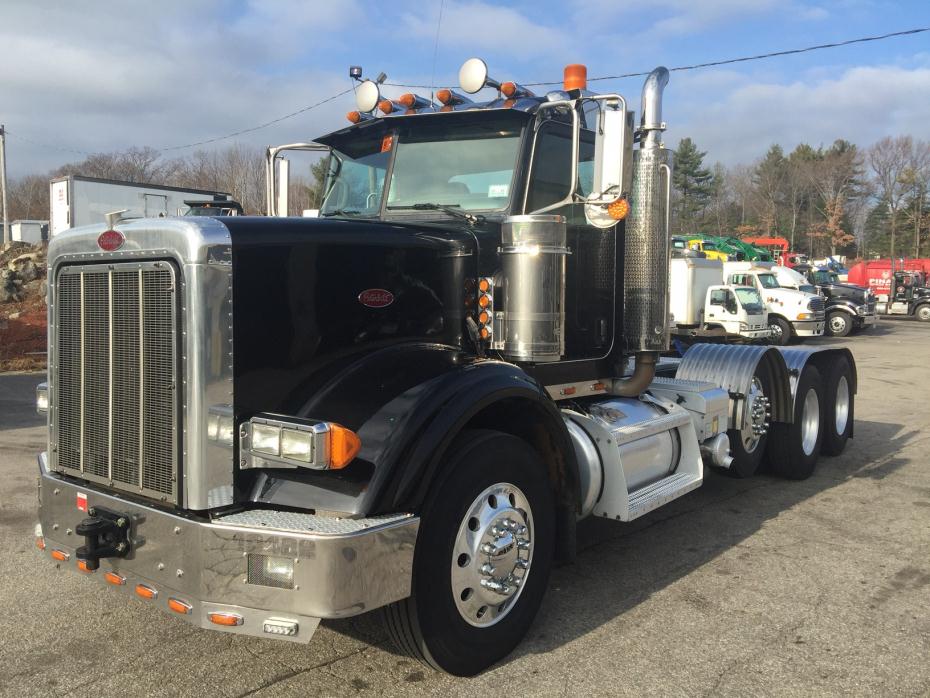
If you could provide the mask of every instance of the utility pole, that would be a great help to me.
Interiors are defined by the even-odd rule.
[[[11,241],[10,231],[8,217],[6,164],[5,151],[5,128],[3,124],[0,124],[0,198],[2,198],[3,218],[3,241],[4,245]]]

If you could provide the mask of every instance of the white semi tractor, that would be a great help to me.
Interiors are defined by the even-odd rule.
[[[787,345],[794,339],[823,336],[825,327],[825,303],[823,297],[817,294],[781,286],[775,274],[771,263],[747,262],[725,262],[724,269],[727,283],[731,285],[753,287],[760,293],[765,304],[768,315],[768,323],[772,332],[771,343],[779,345]]]
[[[671,333],[680,337],[695,338],[721,337],[728,340],[745,341],[768,340],[772,334],[764,302],[758,290],[754,287],[725,284],[723,263],[717,259],[684,256],[671,258],[669,284]]]
[[[122,218],[158,218],[181,215],[189,208],[184,200],[209,198],[216,201],[224,201],[233,198],[228,193],[196,189],[184,189],[159,185],[127,182],[74,175],[53,178],[50,183],[50,212],[49,233],[51,237],[67,229],[104,222],[108,213],[123,211]]]

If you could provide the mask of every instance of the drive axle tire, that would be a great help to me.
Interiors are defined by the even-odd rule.
[[[840,311],[831,311],[827,318],[827,331],[829,335],[836,337],[845,337],[849,335],[853,328],[853,321],[847,312]]]
[[[769,325],[772,331],[772,335],[770,341],[771,345],[782,346],[786,346],[790,343],[792,336],[792,331],[790,323],[784,319],[779,317],[769,318]]]
[[[435,485],[423,506],[414,557],[411,596],[382,609],[383,620],[390,637],[401,651],[438,670],[461,676],[475,675],[508,655],[524,637],[537,613],[547,587],[552,562],[555,532],[554,498],[545,469],[537,453],[522,439],[495,431],[471,430],[463,432],[450,447],[445,477]]]
[[[847,358],[842,356],[827,369],[825,377],[825,396],[822,453],[829,456],[835,456],[842,453],[853,431],[854,415],[854,400],[852,370]]]
[[[814,365],[808,365],[804,369],[799,379],[794,402],[794,423],[773,423],[768,442],[768,459],[773,472],[785,478],[801,480],[811,476],[815,468],[824,436],[823,419],[824,390],[822,377]]]
[[[767,373],[758,372],[753,377],[746,401],[745,412],[740,428],[729,429],[727,433],[730,443],[730,454],[733,460],[729,468],[719,470],[729,476],[736,478],[749,478],[757,472],[764,456],[767,437],[765,431],[769,422],[771,389]]]

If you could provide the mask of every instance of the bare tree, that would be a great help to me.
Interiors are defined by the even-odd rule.
[[[930,177],[930,144],[923,141],[915,141],[913,145],[908,164],[904,177],[911,200],[905,211],[906,218],[913,227],[914,235],[914,256],[920,258],[921,231],[924,226],[925,220],[924,210]]]
[[[861,185],[863,177],[863,157],[855,146],[847,141],[837,140],[828,150],[818,153],[818,158],[810,163],[808,171],[811,188],[815,194],[814,206],[821,215],[821,220],[809,227],[810,248],[809,252],[813,254],[813,238],[827,238],[831,255],[836,254],[836,247],[847,245],[854,240],[853,235],[842,226],[849,200],[861,196]]]
[[[868,162],[874,174],[874,178],[879,198],[887,205],[889,216],[890,240],[890,255],[893,261],[895,257],[895,239],[897,230],[898,214],[903,204],[908,191],[907,171],[912,162],[913,142],[911,136],[898,136],[896,137],[886,137],[875,143],[868,151]]]

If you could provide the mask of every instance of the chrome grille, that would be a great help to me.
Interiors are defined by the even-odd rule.
[[[57,361],[53,421],[56,437],[57,468],[72,475],[164,501],[177,503],[178,473],[177,442],[178,403],[177,394],[176,274],[174,266],[166,261],[65,267],[59,272],[57,284],[55,342]]]

